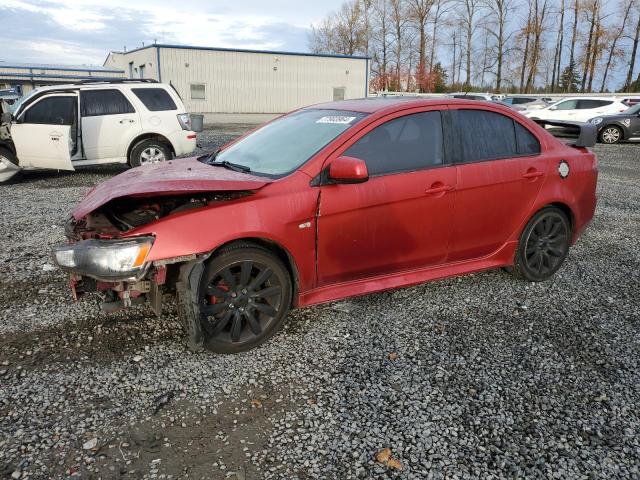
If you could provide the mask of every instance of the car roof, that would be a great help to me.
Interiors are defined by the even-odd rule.
[[[599,100],[616,101],[620,101],[620,99],[614,97],[596,96],[580,96],[578,97],[565,97],[558,100],[558,101],[563,100]]]
[[[137,82],[133,81],[124,83],[125,82],[103,82],[97,81],[93,83],[61,84],[44,86],[40,86],[33,90],[38,92],[85,89],[103,89],[109,87],[114,88],[123,87],[131,87],[138,88],[142,87],[159,88],[163,88],[167,85],[161,83]]]
[[[432,105],[473,105],[475,106],[484,104],[494,106],[500,105],[495,102],[485,102],[474,100],[457,99],[446,97],[433,97],[429,98],[414,96],[400,96],[398,97],[376,97],[337,101],[318,104],[306,107],[308,109],[324,109],[331,110],[350,111],[364,113],[375,113],[383,111],[392,111]],[[505,111],[511,111],[506,107],[504,107]]]

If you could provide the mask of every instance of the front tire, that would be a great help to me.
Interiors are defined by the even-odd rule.
[[[288,313],[291,304],[292,292],[291,276],[282,261],[268,250],[248,243],[225,248],[206,265],[202,275],[198,294],[201,326],[204,337],[204,348],[217,353],[238,353],[257,347],[272,337],[282,325]]]
[[[552,277],[561,266],[568,253],[571,235],[570,223],[565,214],[559,209],[555,207],[546,207],[533,216],[526,226],[521,236],[515,258],[513,273],[517,276],[533,282],[545,281]]]
[[[130,153],[129,160],[131,167],[137,167],[144,165],[154,164],[170,160],[172,159],[172,152],[168,145],[164,142],[153,139],[148,139],[140,142],[134,146]]]
[[[623,138],[623,134],[622,129],[614,125],[610,125],[603,128],[599,134],[599,138],[602,143],[608,144],[612,144],[619,143]]]

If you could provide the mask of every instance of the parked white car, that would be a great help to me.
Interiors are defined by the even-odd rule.
[[[8,125],[12,148],[3,147],[0,153],[0,182],[8,180],[20,170],[46,169],[73,170],[79,166],[120,163],[136,166],[168,160],[176,156],[192,153],[196,146],[196,133],[192,131],[190,117],[176,91],[169,85],[148,81],[115,80],[103,82],[85,82],[69,85],[50,86],[37,89],[22,99],[12,115],[3,114],[4,126]]]
[[[563,99],[544,108],[533,110],[527,110],[521,113],[530,118],[549,120],[565,120],[583,122],[587,122],[588,120],[597,116],[618,114],[629,108],[619,100],[611,97],[574,97]]]

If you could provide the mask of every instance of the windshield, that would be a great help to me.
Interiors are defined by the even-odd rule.
[[[314,109],[300,111],[283,117],[268,124],[221,152],[215,158],[215,163],[226,162],[250,169],[253,174],[277,177],[290,173],[303,164],[330,142],[365,116],[363,113],[337,110]]]
[[[625,115],[632,115],[640,113],[640,103],[637,104],[629,108],[625,111],[624,112]]]

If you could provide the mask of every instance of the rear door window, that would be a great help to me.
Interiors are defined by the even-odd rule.
[[[365,161],[370,176],[418,170],[443,165],[443,135],[441,114],[438,110],[408,115],[391,120],[375,128],[359,140],[346,151],[344,155],[358,158]]]
[[[177,110],[177,106],[167,91],[161,88],[133,88],[132,91],[141,101],[149,111],[168,111]]]
[[[25,113],[23,119],[23,123],[34,124],[61,125],[70,125],[74,124],[76,105],[76,96],[51,96],[41,100],[28,109]]]
[[[588,99],[583,100],[580,100],[579,99],[577,109],[590,109],[597,108],[610,105],[614,102],[605,100]]]
[[[135,110],[129,101],[119,90],[113,89],[106,89],[102,90],[90,90],[82,91],[81,96],[81,112],[83,117],[124,114],[135,113]]]
[[[537,99],[532,98],[518,97],[519,98],[514,98],[514,104],[524,104],[533,102]]]
[[[451,110],[455,126],[453,133],[458,150],[456,158],[459,163],[467,163],[504,158],[513,157],[518,155],[514,123],[512,119],[504,115],[495,112],[474,109],[474,110]]]
[[[576,100],[565,100],[567,101],[559,102],[556,106],[555,104],[555,109],[558,110],[572,110],[577,108],[577,105],[578,101]]]

